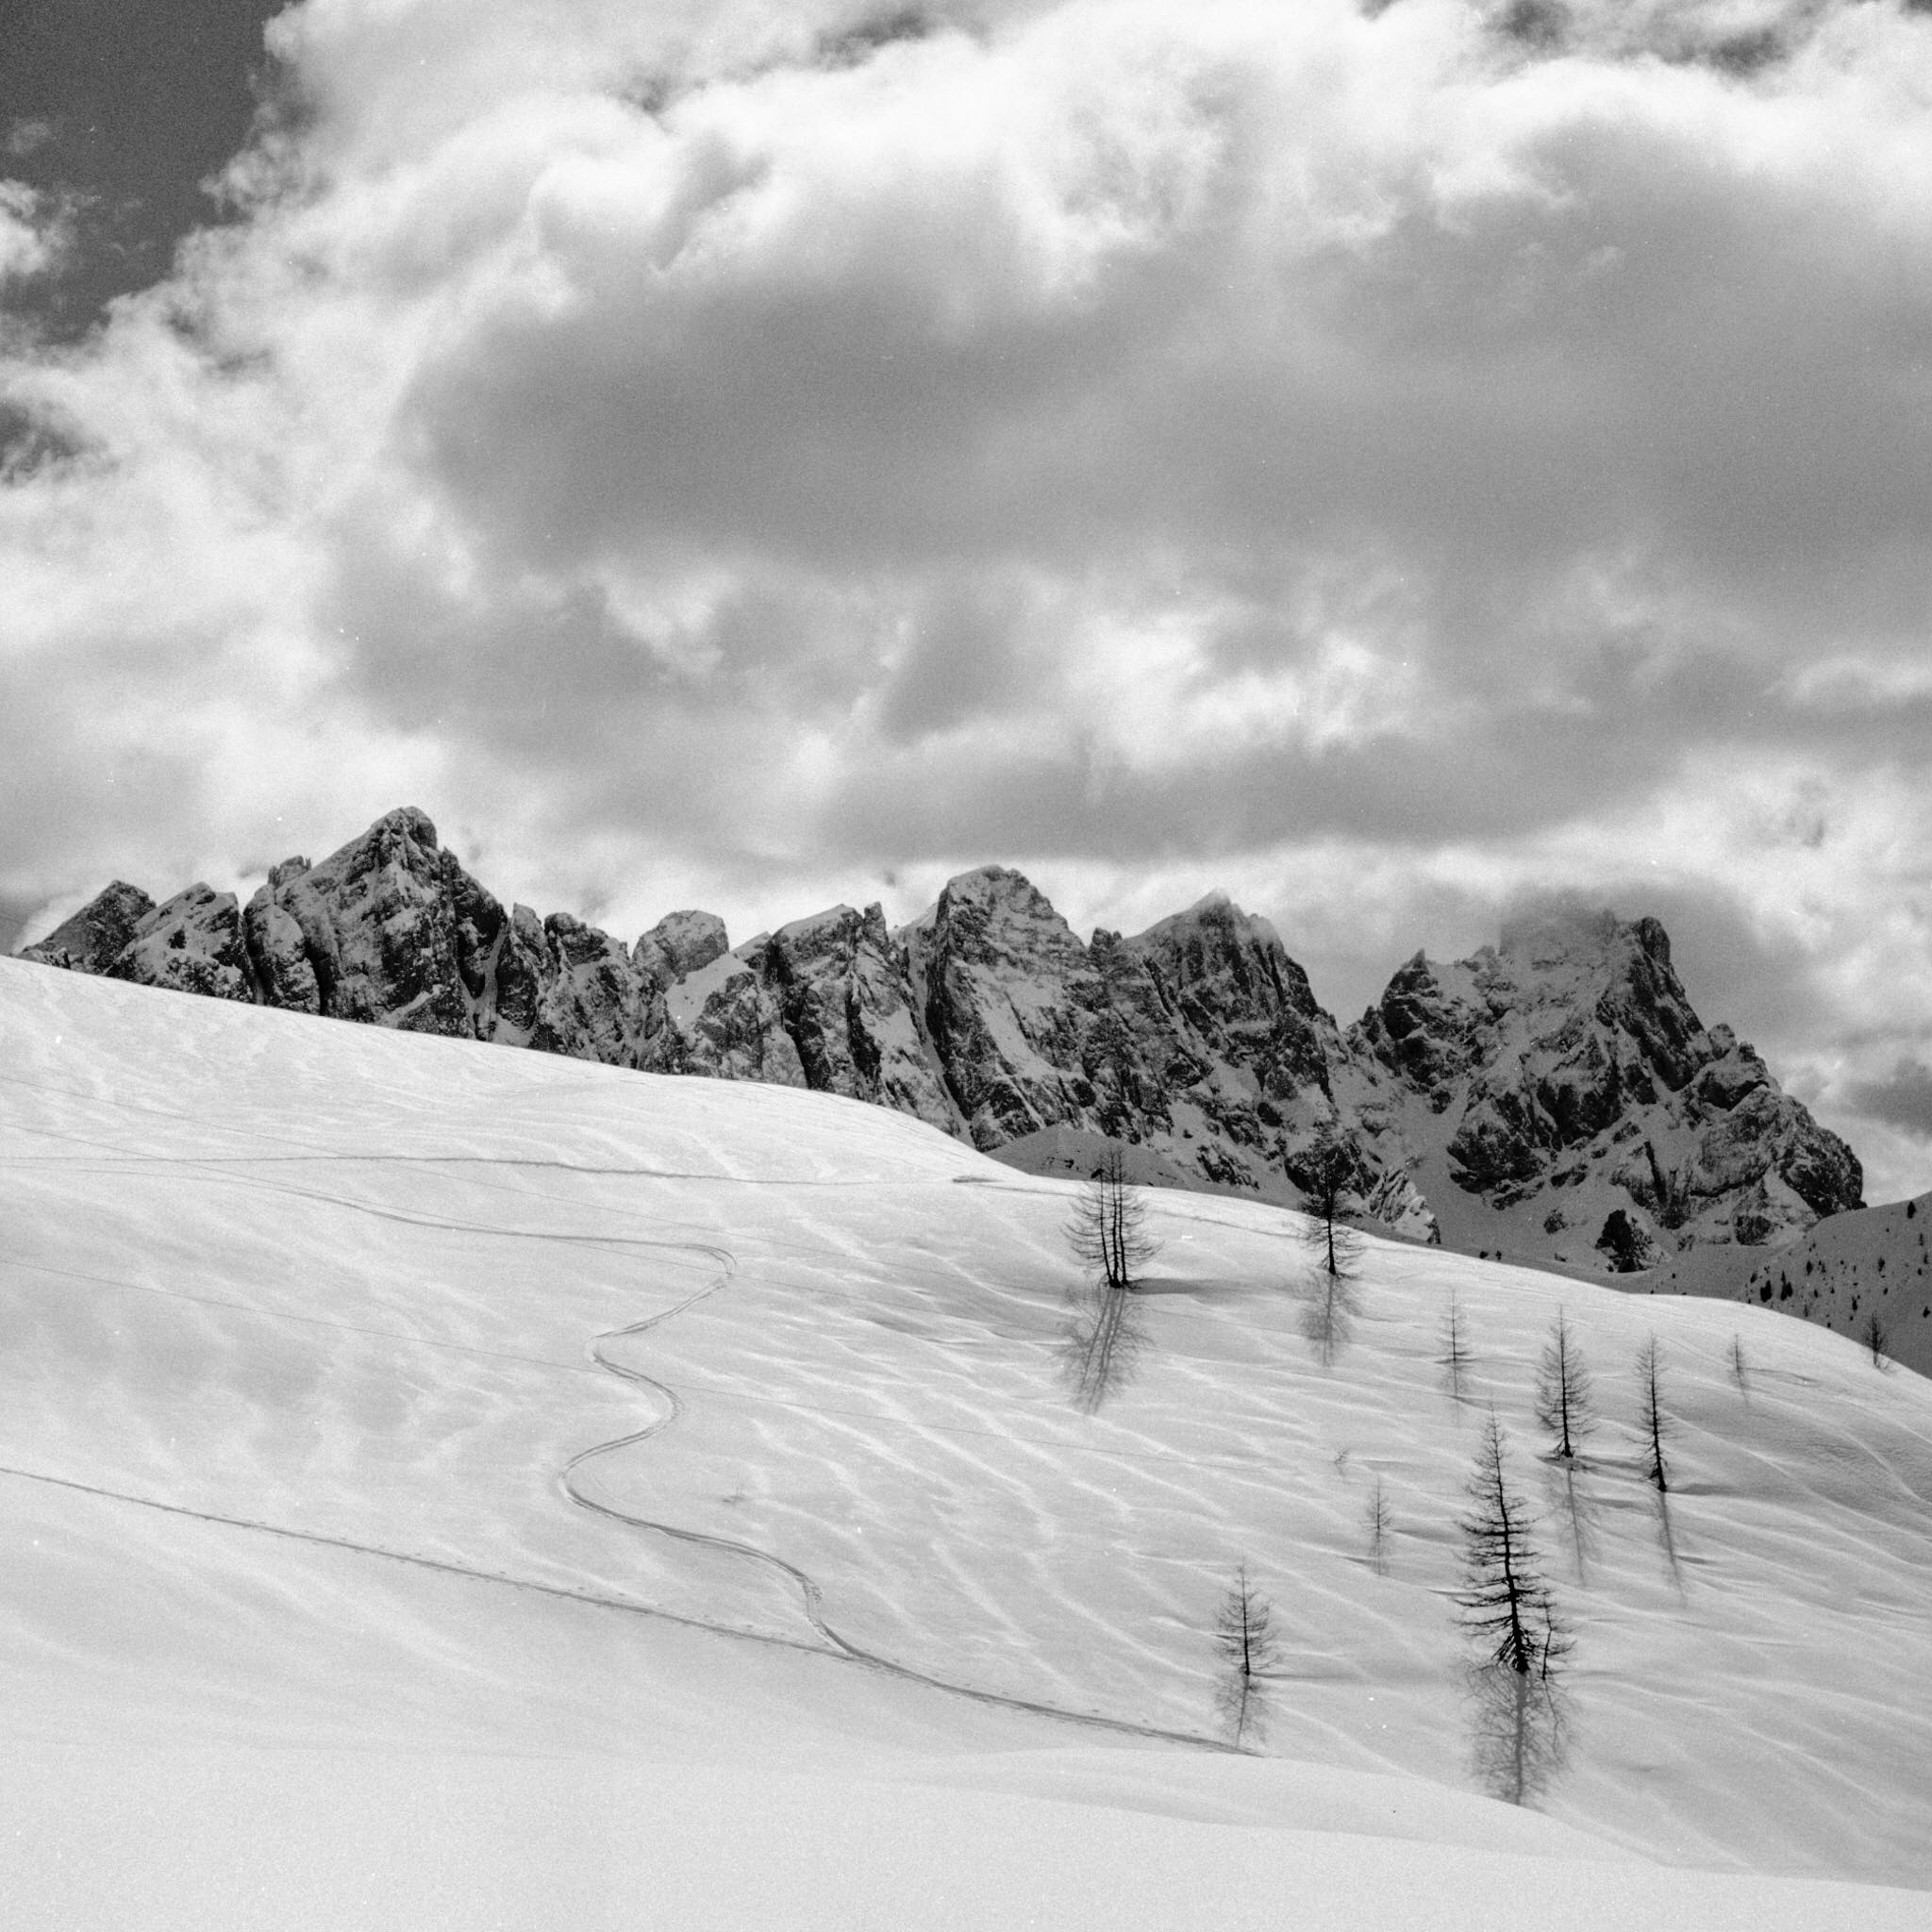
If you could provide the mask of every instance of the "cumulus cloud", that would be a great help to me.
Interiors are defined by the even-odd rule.
[[[1029,866],[1081,923],[1143,924],[1219,882],[1273,917],[1344,1010],[1412,947],[1466,949],[1518,891],[1554,886],[1663,915],[1715,983],[1692,995],[1752,1035],[1840,1125],[1878,1114],[1873,1083],[1932,1034],[1932,948],[1924,629],[1931,568],[1932,21],[1896,5],[1649,0],[1641,5],[1075,0],[899,8],[732,0],[303,0],[270,26],[287,91],[226,183],[241,214],[81,350],[0,358],[0,414],[24,425],[0,499],[0,554],[20,594],[0,622],[0,890],[21,904],[141,868],[158,885],[321,842],[415,797],[513,893],[643,926],[672,903],[712,902],[744,930],[878,886],[901,917],[953,867],[993,856]],[[35,211],[0,201],[0,267],[33,237]]]
[[[56,265],[68,240],[68,225],[63,211],[47,197],[18,181],[0,179],[0,290],[8,282],[43,275]]]

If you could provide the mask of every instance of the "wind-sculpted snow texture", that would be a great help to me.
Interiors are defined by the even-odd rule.
[[[9,1719],[0,1744],[0,1894],[21,1925],[145,1928],[594,1932],[651,1924],[1159,1932],[1208,1922],[1324,1932],[1649,1925],[1696,1932],[1923,1927],[1932,1870],[1932,1630],[1922,1607],[1932,1485],[1932,1387],[1766,1307],[1615,1291],[1411,1244],[1362,1238],[1354,1338],[1324,1350],[1307,1331],[1302,1217],[1250,1199],[1151,1193],[1158,1273],[1102,1310],[1063,1237],[1077,1188],[1011,1171],[892,1110],[762,1083],[678,1080],[132,988],[0,960],[0,1163],[8,1212],[0,1269],[0,1658]],[[1494,1407],[1576,1652],[1569,1763],[1531,1811],[1487,1801],[1491,1763],[1464,1697],[1456,1534],[1476,1429]],[[1267,1736],[1231,1753],[1217,1704],[1216,1609],[1238,1565],[1275,1609]],[[1598,1428],[1568,1469],[1536,1461],[1537,1361],[1557,1315],[1595,1378]],[[1671,1434],[1668,1498],[1645,1481],[1633,1360],[1656,1335]],[[1452,1296],[1465,1319],[1465,1399],[1444,1388],[1439,1321]]]
[[[162,906],[118,881],[26,956],[72,970],[398,1028],[521,1045],[622,1067],[808,1087],[895,1108],[984,1149],[1064,1169],[1067,1148],[1112,1140],[1185,1184],[1296,1202],[1316,1149],[1338,1140],[1354,1159],[1353,1202],[1363,1215],[1408,1237],[1608,1272],[1643,1271],[1696,1244],[1777,1245],[1862,1200],[1859,1164],[1724,1026],[1705,1027],[1677,980],[1662,926],[1600,913],[1522,922],[1471,959],[1444,966],[1417,954],[1357,1025],[1339,1028],[1272,926],[1215,893],[1136,937],[1097,930],[1085,944],[1025,876],[992,865],[955,877],[927,914],[894,935],[878,908],[834,908],[732,950],[722,920],[698,910],[673,912],[630,946],[569,916],[505,908],[443,848],[424,812],[404,808],[318,865],[288,859],[244,908],[199,884]]]

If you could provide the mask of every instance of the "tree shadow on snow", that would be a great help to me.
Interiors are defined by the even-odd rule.
[[[1061,1379],[1077,1407],[1087,1414],[1095,1414],[1108,1398],[1124,1388],[1137,1371],[1148,1341],[1135,1307],[1139,1291],[1100,1286],[1087,1288],[1074,1296],[1074,1310],[1062,1333],[1058,1348]]]
[[[1519,1806],[1533,1805],[1569,1766],[1573,1730],[1570,1701],[1553,1678],[1492,1664],[1469,1670],[1466,1679],[1472,1774],[1490,1796]]]
[[[1584,1477],[1585,1473],[1577,1458],[1555,1457],[1545,1464],[1544,1486],[1547,1513],[1565,1524],[1578,1584],[1587,1584],[1589,1566],[1598,1551],[1600,1508]]]

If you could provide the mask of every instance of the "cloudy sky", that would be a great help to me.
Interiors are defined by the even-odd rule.
[[[415,802],[496,892],[634,933],[675,906],[711,907],[741,936],[842,899],[909,917],[952,871],[993,858],[1024,868],[1074,922],[1136,929],[1218,885],[1274,920],[1328,1005],[1352,1015],[1407,953],[1465,954],[1524,896],[1563,892],[1664,919],[1699,1010],[1733,1022],[1866,1160],[1873,1199],[1932,1187],[1932,10],[1898,0],[23,0],[0,42],[0,939],[31,937],[110,877],[249,888],[277,858],[328,851],[391,806]]]

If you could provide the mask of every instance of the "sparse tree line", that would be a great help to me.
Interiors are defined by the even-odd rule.
[[[1457,1525],[1460,1562],[1459,1587],[1451,1594],[1464,1638],[1475,1769],[1491,1792],[1521,1805],[1534,1798],[1562,1764],[1568,1727],[1565,1674],[1575,1641],[1545,1560],[1537,1511],[1515,1477],[1506,1425],[1492,1406],[1486,1411]],[[1551,1467],[1567,1500],[1579,1584],[1586,1578],[1587,1514],[1575,1485],[1600,1424],[1593,1375],[1567,1310],[1557,1309],[1537,1364],[1531,1407]],[[1216,1700],[1232,1743],[1252,1748],[1265,1737],[1268,1688],[1282,1678],[1283,1633],[1274,1608],[1243,1561],[1221,1601],[1213,1642],[1220,1668]],[[1664,1353],[1654,1333],[1638,1348],[1632,1367],[1635,1465],[1665,1514],[1673,1482],[1672,1430]],[[1466,1402],[1474,1354],[1465,1309],[1453,1293],[1443,1309],[1438,1359],[1452,1401]],[[1364,1560],[1379,1575],[1391,1572],[1398,1531],[1385,1480],[1376,1475],[1360,1516]],[[1740,1391],[1748,1398],[1748,1370],[1740,1340],[1734,1339],[1727,1362]]]
[[[1532,1800],[1562,1763],[1567,1727],[1565,1676],[1575,1641],[1545,1565],[1537,1513],[1511,1473],[1509,1436],[1492,1404],[1487,1410],[1457,1520],[1461,1580],[1452,1596],[1467,1648],[1466,1685],[1473,1709],[1475,1769],[1491,1792],[1519,1804]],[[1091,1411],[1122,1376],[1140,1342],[1127,1305],[1159,1246],[1147,1226],[1144,1203],[1114,1152],[1082,1192],[1065,1234],[1091,1279],[1091,1303],[1072,1331],[1071,1378],[1081,1406]],[[1587,1585],[1591,1514],[1579,1481],[1600,1424],[1594,1377],[1566,1309],[1558,1307],[1536,1365],[1531,1409],[1568,1523],[1577,1585]],[[1271,1688],[1284,1680],[1285,1634],[1272,1604],[1243,1559],[1218,1604],[1212,1645],[1217,1661],[1216,1703],[1229,1740],[1239,1748],[1256,1748],[1266,1737]],[[1358,1314],[1361,1237],[1343,1216],[1348,1176],[1339,1158],[1302,1177],[1308,1203],[1301,1328],[1324,1368],[1348,1344]],[[1667,1364],[1654,1332],[1638,1348],[1631,1368],[1636,1470],[1656,1494],[1663,1550],[1674,1577],[1677,1566],[1669,1507],[1674,1477]],[[1447,1395],[1458,1407],[1470,1403],[1477,1357],[1466,1310],[1453,1291],[1442,1307],[1436,1357]],[[1377,1575],[1392,1573],[1400,1532],[1386,1482],[1376,1474],[1359,1518],[1364,1560]],[[1750,1371],[1740,1338],[1733,1336],[1726,1365],[1742,1400],[1750,1401]],[[1867,1343],[1882,1367],[1882,1341]]]

